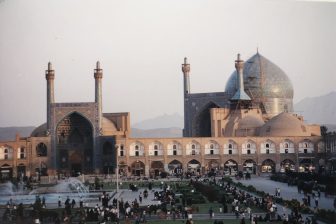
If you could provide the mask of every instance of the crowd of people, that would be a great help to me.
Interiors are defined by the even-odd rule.
[[[91,222],[104,223],[116,221],[122,219],[126,221],[133,220],[136,224],[140,223],[144,223],[153,215],[166,219],[185,219],[187,223],[192,224],[193,220],[192,215],[193,211],[184,203],[176,203],[176,196],[174,190],[168,185],[162,183],[161,189],[152,190],[152,183],[148,181],[148,185],[146,189],[140,188],[133,184],[128,185],[130,190],[137,193],[137,197],[130,201],[125,201],[119,196],[119,201],[114,197],[106,192],[102,192],[99,196],[99,203],[92,207],[85,203],[81,197],[78,199],[67,197],[66,199],[58,198],[58,207],[62,209],[61,215],[55,214],[55,212],[41,212],[46,206],[46,198],[37,196],[34,204],[32,205],[33,209],[32,217],[35,217],[35,223],[39,223],[43,219],[47,217],[52,218],[55,223],[70,223],[75,218],[80,223]],[[280,197],[280,188],[276,188],[274,196],[266,193],[263,197],[258,197],[244,190],[242,190],[230,182],[226,182],[225,179],[219,180],[211,176],[211,181],[198,178],[191,178],[189,183],[191,186],[195,182],[201,182],[205,184],[214,184],[220,186],[225,193],[231,196],[226,198],[222,202],[223,207],[220,212],[227,213],[233,213],[238,220],[243,224],[247,223],[256,224],[260,222],[281,221],[285,224],[290,223],[297,224],[295,223],[313,224],[313,220],[301,215],[298,209],[294,209],[290,212],[284,211],[283,207],[279,210],[274,200],[276,197]],[[4,213],[3,220],[8,219],[8,216],[23,217],[23,204],[16,205],[10,200]],[[318,200],[320,195],[316,192],[312,194],[305,194],[303,202],[310,207],[313,199],[316,209],[318,206]],[[214,220],[214,224],[219,224],[222,222],[214,219],[215,210],[209,207],[209,218]],[[143,205],[143,200],[148,198],[149,194],[154,199],[151,205]],[[260,208],[258,211],[267,211],[262,215],[253,213],[251,209]]]

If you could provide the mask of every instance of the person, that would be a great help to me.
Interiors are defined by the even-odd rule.
[[[307,198],[308,206],[311,206],[311,198],[309,194],[308,193]]]
[[[142,192],[140,192],[139,197],[139,201],[141,205],[142,202]]]
[[[319,200],[318,196],[315,196],[315,206],[317,209],[318,205],[318,200]]]
[[[311,224],[311,220],[307,217],[306,216],[305,223],[306,224]]]
[[[213,215],[213,211],[211,206],[209,209],[209,215],[210,219],[211,219]]]
[[[72,199],[71,206],[73,209],[75,207],[76,203],[75,199]]]
[[[80,208],[83,208],[83,200],[81,195],[80,200]]]
[[[59,195],[58,200],[58,207],[60,208],[62,206],[61,197]]]

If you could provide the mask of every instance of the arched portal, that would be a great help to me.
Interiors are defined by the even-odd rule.
[[[288,159],[286,159],[282,161],[280,165],[280,167],[281,165],[280,172],[293,171],[294,173],[295,169],[295,164],[292,160]]]
[[[153,161],[151,162],[150,173],[151,175],[158,176],[164,171],[164,164],[160,161]]]
[[[195,174],[196,172],[199,173],[201,172],[201,163],[198,161],[194,159],[190,161],[189,161],[187,165],[188,169],[188,171],[193,173]]]
[[[1,166],[0,169],[0,180],[9,180],[14,176],[12,176],[13,174],[13,170],[11,166],[7,164],[5,164]]]
[[[315,170],[315,166],[314,163],[313,158],[303,158],[305,159],[300,159],[299,162],[299,172],[313,172]]]
[[[122,162],[119,162],[118,166],[119,170],[119,174],[122,176],[127,176],[128,168],[127,170],[127,165],[124,161],[120,161]]]
[[[140,176],[145,174],[145,164],[143,162],[139,161],[136,161],[132,163],[131,166],[131,171],[132,175],[136,176]]]
[[[183,170],[182,169],[182,164],[181,162],[177,160],[175,160],[171,161],[168,165],[168,168],[170,172],[171,173],[178,174],[182,174]]]
[[[270,159],[267,159],[263,161],[262,164],[261,168],[261,172],[266,173],[274,173],[275,171],[275,163],[274,161]]]
[[[238,171],[238,163],[234,160],[231,159],[227,161],[224,164],[224,173],[231,176],[232,175],[236,175]]]
[[[210,160],[207,165],[208,172],[209,171],[217,171],[220,167],[219,161],[217,160],[213,160],[215,159],[211,160]]]
[[[256,174],[256,162],[254,160],[250,159],[246,160],[243,164],[243,170],[246,172]]]
[[[211,137],[211,124],[210,109],[213,108],[219,108],[219,106],[212,102],[210,102],[203,107],[195,118],[194,120],[193,129],[195,134],[193,135],[196,137]]]
[[[20,163],[17,167],[17,176],[21,181],[23,177],[26,176],[26,167],[25,165],[21,163],[21,165]]]
[[[60,172],[66,173],[71,172],[71,174],[88,173],[93,171],[93,129],[91,123],[83,116],[76,112],[74,112],[62,119],[57,126],[56,131],[57,141],[56,146],[57,152],[57,162]]]

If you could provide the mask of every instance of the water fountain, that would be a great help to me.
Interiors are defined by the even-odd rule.
[[[98,204],[99,202],[98,197],[101,192],[89,192],[88,188],[82,182],[76,178],[70,178],[63,180],[59,181],[56,185],[52,186],[39,187],[29,192],[23,190],[23,185],[18,188],[10,182],[5,183],[0,185],[0,205],[4,205],[11,200],[15,203],[31,204],[35,201],[37,194],[40,198],[44,197],[47,205],[53,207],[57,207],[58,202],[59,198],[64,202],[68,197],[72,200],[73,198],[79,205],[79,201],[81,200],[92,205]]]
[[[19,182],[17,187],[12,182],[6,182],[2,184],[0,184],[0,196],[5,195],[12,195],[23,194],[28,193],[22,188],[24,188],[23,183]]]

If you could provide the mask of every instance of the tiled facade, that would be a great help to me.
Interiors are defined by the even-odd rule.
[[[325,164],[323,139],[320,134],[318,125],[307,125],[303,123],[303,118],[286,113],[282,113],[272,118],[265,116],[261,108],[238,107],[240,102],[231,103],[226,92],[218,94],[207,93],[190,95],[189,82],[190,66],[185,59],[182,69],[184,76],[185,122],[184,135],[203,137],[159,138],[130,138],[130,113],[102,113],[102,98],[101,93],[103,73],[98,61],[94,71],[95,85],[95,102],[79,103],[56,103],[54,99],[54,83],[55,73],[49,62],[46,73],[47,87],[47,112],[46,123],[36,128],[29,137],[25,138],[16,137],[13,141],[0,142],[0,178],[4,179],[14,177],[63,174],[68,175],[75,175],[79,173],[113,173],[118,163],[120,171],[123,175],[158,175],[164,171],[171,174],[184,172],[201,173],[211,171],[233,175],[238,171],[246,171],[258,174],[264,172],[283,172],[287,169],[304,172],[314,170]],[[203,110],[196,101],[202,102]],[[292,133],[288,137],[285,133]]]

